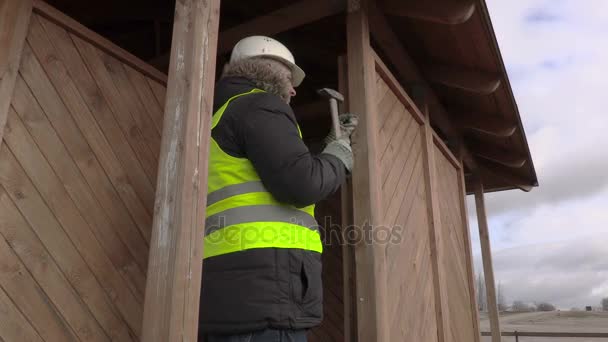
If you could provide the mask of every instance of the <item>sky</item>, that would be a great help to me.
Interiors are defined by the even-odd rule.
[[[527,193],[517,190],[487,195],[486,200],[496,281],[501,283],[507,303],[517,300],[530,301],[548,301],[563,309],[599,304],[601,299],[608,295],[608,0],[486,0],[497,38],[519,109],[539,180],[540,186]],[[473,198],[467,198],[476,271],[481,271],[479,239]]]

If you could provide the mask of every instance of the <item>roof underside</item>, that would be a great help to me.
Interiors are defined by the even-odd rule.
[[[537,186],[537,179],[518,111],[491,24],[484,0],[434,0],[422,5],[415,1],[405,2],[387,0],[378,5],[396,36],[437,96],[450,121],[458,130],[478,165],[486,192]],[[166,72],[170,47],[174,0],[91,0],[86,2],[77,0],[48,0],[49,3],[122,47]],[[346,52],[345,14],[328,11],[327,15],[307,24],[292,28],[284,24],[290,17],[276,16],[276,22],[288,28],[274,35],[293,51],[297,61],[307,73],[307,78],[300,88],[293,105],[301,123],[305,137],[314,144],[329,131],[330,121],[326,108],[314,92],[319,87],[337,87],[337,57]],[[296,4],[301,1],[258,0],[253,2],[231,1],[222,1],[220,24],[220,46],[230,29],[248,34],[257,33],[246,25],[253,19]],[[339,0],[311,1],[310,12],[320,11],[314,7],[321,3],[340,3]],[[227,53],[218,55],[218,72],[226,59]],[[374,46],[382,57],[390,53],[374,42]],[[400,67],[386,58],[390,67],[394,70]],[[308,9],[300,9],[297,13],[303,17]],[[450,136],[443,135],[449,146],[451,142]],[[407,81],[402,84],[408,89]]]

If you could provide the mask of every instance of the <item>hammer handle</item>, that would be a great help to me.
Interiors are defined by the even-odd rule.
[[[340,128],[340,124],[338,114],[338,104],[336,99],[332,98],[328,101],[330,102],[330,106],[332,121],[336,137],[336,140],[340,138],[342,133]]]

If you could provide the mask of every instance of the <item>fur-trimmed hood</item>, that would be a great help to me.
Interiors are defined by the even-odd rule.
[[[254,57],[240,60],[226,64],[223,72],[222,77],[242,77],[247,79],[254,83],[256,87],[270,93],[277,95],[283,99],[286,103],[290,102],[290,95],[291,83],[288,77],[272,66],[276,61],[263,58],[258,58]]]

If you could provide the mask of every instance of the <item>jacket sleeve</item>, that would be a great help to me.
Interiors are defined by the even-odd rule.
[[[318,202],[335,192],[345,179],[346,169],[338,158],[327,154],[313,155],[300,137],[293,112],[287,104],[278,104],[274,101],[256,101],[256,105],[237,121],[236,139],[242,150],[254,166],[266,188],[278,201],[300,207],[310,205]]]

